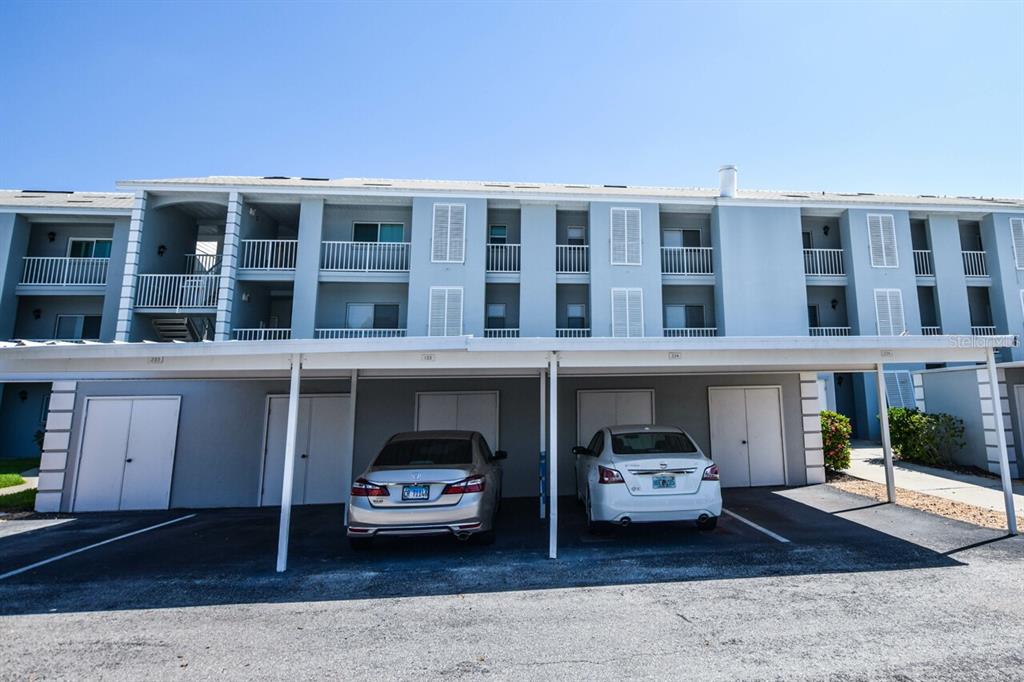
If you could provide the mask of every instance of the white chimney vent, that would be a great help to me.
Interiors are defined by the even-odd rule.
[[[720,182],[720,196],[730,198],[735,197],[737,189],[737,169],[735,165],[724,165],[719,168]]]

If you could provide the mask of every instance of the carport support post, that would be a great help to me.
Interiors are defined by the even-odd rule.
[[[882,364],[877,364],[877,378],[878,404],[886,479],[887,497],[889,503],[896,503],[896,497],[892,453],[884,372]]]
[[[997,442],[999,454],[1000,473],[1004,496],[1008,532],[1012,535],[1018,534],[1012,487],[1008,458],[1007,446],[1002,415],[1002,400],[999,389],[998,377],[993,350],[990,346],[986,351],[986,361],[991,389],[991,395]]]
[[[549,472],[548,476],[549,490],[549,558],[553,559],[557,558],[558,489],[558,471],[557,422],[558,416],[557,397],[558,375],[558,356],[553,353],[549,359],[549,422],[548,435],[549,439],[548,454]]]
[[[545,425],[546,413],[545,394],[547,389],[546,382],[546,371],[541,369],[540,376],[540,394],[539,398],[540,412],[539,426],[540,436],[540,454],[542,461],[546,450],[546,434]],[[543,519],[545,516],[545,499],[546,491],[542,483],[539,489],[539,518]],[[544,474],[541,472],[542,478]]]
[[[281,572],[286,571],[287,563],[294,470],[298,418],[301,359],[301,355],[292,355],[291,365],[284,465],[282,488],[278,552],[276,571]]]

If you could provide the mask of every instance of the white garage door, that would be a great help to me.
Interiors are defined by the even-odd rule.
[[[619,391],[583,390],[577,391],[577,445],[587,445],[598,430],[605,426],[635,424],[654,424],[654,391],[650,389]]]
[[[181,396],[90,398],[85,401],[83,430],[73,508],[77,511],[94,511],[164,509],[169,507],[170,492]]]
[[[781,485],[786,484],[781,409],[781,388],[773,386],[760,387],[709,387],[711,443],[711,456],[719,466],[722,486],[735,487]]]
[[[325,504],[348,501],[352,480],[351,419],[348,395],[300,396],[292,495],[292,504]],[[266,506],[276,506],[281,504],[287,425],[288,401],[287,396],[270,396],[266,421],[266,441],[260,504]]]
[[[478,431],[483,435],[492,450],[499,450],[499,396],[496,392],[457,392],[417,393],[415,430],[459,430]]]

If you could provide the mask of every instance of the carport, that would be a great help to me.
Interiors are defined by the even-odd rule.
[[[784,337],[596,339],[480,339],[472,337],[330,340],[172,344],[77,344],[73,343],[9,344],[0,348],[0,382],[53,381],[55,394],[73,382],[90,380],[288,378],[277,568],[283,572],[287,563],[301,388],[303,380],[341,377],[350,381],[349,406],[353,423],[361,380],[474,378],[484,380],[511,378],[537,381],[539,449],[547,467],[539,507],[549,520],[548,557],[558,557],[558,485],[560,456],[567,450],[559,436],[559,407],[565,398],[559,383],[596,379],[726,377],[742,388],[741,378],[752,375],[811,376],[818,372],[877,372],[889,502],[896,501],[882,375],[884,364],[957,362],[986,364],[994,397],[1000,393],[992,349],[1016,344],[1016,337]],[[820,437],[813,439],[817,415],[817,398],[804,390],[808,381],[800,381],[800,404],[807,466],[809,484],[823,480]],[[1017,533],[1010,489],[1009,468],[1001,410],[994,410],[1009,533]],[[63,447],[66,462],[71,418],[66,427],[51,438],[49,423],[44,455]]]

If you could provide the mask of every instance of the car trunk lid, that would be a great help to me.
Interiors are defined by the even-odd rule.
[[[702,457],[696,456],[668,455],[654,456],[620,456],[614,458],[614,466],[621,474],[629,492],[634,495],[658,495],[691,494],[696,492],[700,485],[704,469],[712,463]]]
[[[365,475],[366,480],[374,484],[387,488],[388,496],[370,498],[374,506],[442,506],[456,504],[463,495],[442,494],[448,483],[454,483],[465,479],[476,473],[472,464],[437,467],[386,467],[371,469]]]

